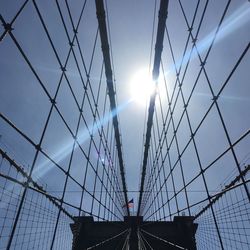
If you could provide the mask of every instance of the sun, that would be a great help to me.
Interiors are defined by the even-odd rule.
[[[154,90],[154,84],[152,80],[151,74],[145,69],[140,69],[142,70],[138,70],[132,77],[130,83],[130,91],[132,100],[139,104],[144,105],[146,105],[148,102]]]

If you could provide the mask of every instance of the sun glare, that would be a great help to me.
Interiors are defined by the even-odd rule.
[[[148,70],[143,69],[138,71],[137,71],[132,78],[130,84],[130,90],[132,98],[132,100],[142,105],[146,105],[150,98],[150,97],[154,90],[154,86],[151,75],[149,74]]]

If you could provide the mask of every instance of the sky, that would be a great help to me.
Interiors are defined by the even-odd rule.
[[[108,212],[97,202],[106,203],[105,196],[99,196],[105,185],[111,190],[121,190],[121,180],[112,124],[112,116],[118,114],[126,181],[129,200],[134,198],[134,206],[130,212],[135,212],[137,208],[147,117],[148,99],[139,102],[139,96],[147,90],[146,84],[155,85],[151,80],[158,19],[159,0],[105,0],[106,17],[116,94],[117,111],[111,113],[106,87],[106,81],[95,6],[95,1],[87,0],[78,28],[77,26],[84,0],[62,1],[47,1],[28,1],[12,25],[14,39],[7,33],[0,42],[0,112],[5,117],[36,144],[41,140],[41,147],[51,160],[41,153],[36,158],[36,148],[0,117],[0,147],[28,172],[34,163],[32,177],[50,193],[59,198],[63,197],[65,201],[95,215],[100,214],[104,219],[115,220],[122,219],[124,207],[124,198],[119,198],[119,192],[109,196],[109,206],[114,214]],[[228,176],[232,178],[238,175],[234,155],[239,163],[241,169],[250,162],[249,110],[250,106],[250,66],[249,47],[233,75],[227,80],[241,54],[249,46],[250,36],[250,3],[246,0],[233,0],[230,4],[215,40],[213,38],[228,0],[209,0],[201,26],[199,24],[207,1],[201,0],[192,29],[193,36],[198,32],[195,50],[190,38],[184,57],[185,44],[190,34],[186,22],[191,24],[198,1],[181,1],[186,17],[186,21],[178,0],[170,0],[166,25],[168,33],[164,37],[162,57],[151,142],[146,178],[146,189],[157,192],[164,179],[163,168],[168,172],[172,165],[178,165],[173,172],[177,192],[183,187],[183,170],[185,182],[189,181],[199,174],[199,166],[208,167],[205,177],[210,193],[214,193],[223,187]],[[9,24],[25,1],[0,1],[0,15]],[[207,197],[201,175],[187,187],[190,204]],[[158,179],[154,182],[149,176],[153,163],[169,156],[169,160],[160,165]],[[150,200],[145,207],[144,216],[147,218],[170,219],[162,217],[166,210],[161,209],[153,216],[150,209]],[[164,118],[170,124],[164,140],[174,141],[169,148],[159,135],[163,129]],[[173,214],[179,212],[173,200],[168,203],[165,189],[161,199],[162,204],[168,204]],[[198,162],[195,152],[195,147],[192,143],[185,149],[191,135],[189,124],[195,133],[195,141],[200,157]],[[220,112],[214,104],[200,127],[199,124],[214,101],[207,78],[215,95],[219,94],[217,102]],[[185,196],[182,191],[177,197],[180,209],[187,213]],[[14,199],[7,196],[1,203],[0,209],[5,213]],[[181,67],[178,78],[182,80],[182,96],[177,94],[176,79],[176,71]],[[170,196],[174,193],[172,180],[168,179],[165,186]],[[56,95],[56,105],[49,116],[51,100]],[[233,147],[233,151],[229,149],[229,143],[234,144],[243,134],[247,135]],[[205,62],[206,75],[203,70],[196,83],[203,59]],[[162,142],[162,155],[157,155],[155,147]],[[81,196],[81,189],[77,183],[84,184],[87,191]],[[189,100],[186,114],[181,118],[184,111],[184,101]],[[65,205],[74,215],[78,215],[78,210]],[[4,186],[7,191],[14,187],[9,182]],[[195,214],[200,207],[191,208],[191,214]],[[7,174],[7,163],[0,170]],[[214,162],[225,150],[229,150],[220,159]],[[171,120],[167,114],[170,110],[174,110]],[[4,27],[0,24],[0,37],[4,32]],[[169,103],[166,91],[174,99]],[[79,123],[79,110],[82,104],[82,115]],[[42,135],[48,116],[49,120],[43,137]],[[73,54],[69,47],[74,38]],[[60,69],[67,62],[65,74]],[[172,125],[176,127],[178,123],[178,130],[175,135]],[[94,195],[98,199],[92,199],[93,188],[97,191]],[[77,144],[70,132],[77,135]],[[67,179],[65,174],[67,170],[72,177]],[[21,192],[20,187],[14,191],[20,196]],[[77,31],[76,40],[72,23]],[[182,151],[181,162],[177,158]],[[137,84],[141,84],[140,88],[133,88]],[[40,202],[40,210],[45,205]],[[99,136],[102,129],[105,135]],[[5,183],[1,177],[0,184]],[[227,134],[222,126],[226,126]],[[48,34],[54,46],[49,41]],[[83,84],[87,85],[86,92]]]
[[[118,99],[120,103],[125,102],[129,95],[129,90],[128,86],[135,73],[142,68],[147,69],[152,67],[152,61],[150,65],[150,55],[154,1],[130,1],[132,2],[113,1],[109,8],[112,38],[112,42],[115,64],[118,93]],[[221,32],[218,40],[211,53],[210,57],[207,61],[207,70],[212,82],[213,86],[216,90],[220,87],[223,81],[231,69],[234,62],[249,40],[250,36],[246,30],[249,25],[249,3],[246,1],[232,1],[227,16],[227,21]],[[244,71],[249,63],[249,57],[247,55],[235,77],[225,90],[220,101],[224,116],[230,131],[233,141],[249,128],[249,117],[248,113],[249,101],[249,84],[246,82],[249,77],[249,73]],[[137,190],[138,167],[141,163],[142,141],[142,131],[144,126],[145,112],[144,108],[135,102],[120,114],[122,132],[132,136],[123,136],[125,160],[128,177],[136,178],[127,185],[133,189]],[[169,7],[169,11],[167,21],[171,38],[173,42],[173,49],[175,53],[176,61],[180,61],[183,52],[185,40],[188,34],[185,26],[183,17],[179,17],[180,9],[176,1],[172,1]],[[203,56],[206,52],[211,41],[211,38],[221,16],[224,6],[227,1],[220,1],[216,3],[212,0],[208,6],[207,13],[199,37],[199,49]],[[194,127],[199,121],[211,99],[209,91],[205,84],[200,84],[195,91],[195,96],[190,106],[190,115]],[[203,152],[202,157],[205,163],[212,159],[226,144],[224,136],[220,130],[216,131],[217,124],[218,120],[213,119],[208,122],[206,129],[211,131],[215,130],[214,136],[216,137],[221,134],[221,143],[216,150],[208,150],[208,143],[213,144],[216,139],[211,137],[211,142],[205,133],[201,134],[201,141],[204,143],[199,144]],[[193,81],[198,68],[199,63],[194,52],[194,57],[191,63],[190,70],[187,75],[184,86],[184,95],[187,96],[192,85],[189,81]],[[167,71],[173,71],[173,64],[165,38],[164,50],[162,55]],[[190,21],[193,14],[196,1],[187,2],[183,0],[183,5]],[[173,87],[174,82],[171,82],[171,72],[169,74],[169,88]],[[138,119],[129,119],[130,114],[135,114]],[[239,152],[240,158],[247,153],[244,149],[243,152]],[[185,127],[181,134],[189,133]],[[159,5],[157,8],[156,18],[157,17]],[[122,26],[123,32],[119,32]],[[138,138],[136,143],[134,138]]]
[[[138,103],[131,93],[131,85],[138,72],[152,72],[159,2],[150,0],[124,1],[108,0],[105,5],[110,38],[109,39],[111,51],[120,129],[127,187],[131,191],[138,191],[140,182],[140,174],[143,152],[147,103]],[[51,104],[48,98],[8,33],[0,43],[0,112],[38,144]],[[249,0],[231,1],[221,29],[206,61],[206,69],[215,94],[219,91],[250,39],[249,27],[250,23],[250,13]],[[49,43],[33,3],[29,2],[13,25],[13,33],[50,95],[54,96],[61,73],[60,66]],[[218,103],[232,143],[249,130],[250,118],[249,114],[250,102],[249,68],[250,60],[249,50],[244,58],[221,94]],[[94,1],[87,2],[78,31],[78,38],[83,52],[86,69],[91,66],[90,77],[93,93],[97,93],[102,65],[102,56],[100,40],[97,31],[97,21]],[[196,136],[202,165],[207,166],[228,147],[228,142],[217,112],[214,107]],[[57,112],[53,112],[41,147],[58,163],[66,170],[69,162],[73,141]],[[49,1],[37,1],[37,5],[44,20],[61,62],[65,62],[70,47],[55,2]],[[34,158],[35,149],[0,118],[0,146],[6,151],[20,164],[29,169]],[[168,18],[166,22],[175,58],[177,68],[181,65],[184,48],[188,35],[188,30],[178,2],[173,0],[169,4]],[[197,47],[201,57],[205,58],[227,1],[213,1],[209,2],[199,33]],[[194,91],[188,107],[192,129],[196,128],[212,101],[212,96],[203,73]],[[58,169],[52,168],[43,155],[39,154],[32,176],[52,191],[62,191],[65,178]],[[56,102],[71,129],[76,130],[79,113],[76,103],[71,94],[65,77],[63,78]],[[87,125],[93,133],[98,146],[98,130],[102,124],[111,133],[111,118],[109,109],[103,110],[106,95],[105,76],[103,71],[98,111],[105,115],[94,125],[90,104],[84,104],[83,110]],[[231,153],[228,153],[209,170],[206,176],[210,191],[219,187],[228,174],[235,170],[235,164]],[[159,86],[164,85],[163,81],[164,77],[171,96],[173,92],[176,76],[175,67],[170,51],[168,40],[165,33],[162,56],[164,71],[160,71]],[[182,86],[185,101],[188,98],[200,68],[200,63],[197,53],[192,53],[188,70]],[[81,77],[71,54],[66,71],[67,76],[71,84],[76,100],[80,103],[83,96]],[[185,175],[188,181],[197,174],[198,168],[191,145],[182,158]],[[0,12],[6,22],[10,22],[24,1],[0,1]],[[73,161],[72,175],[77,180],[82,181],[81,163],[86,161],[77,148]],[[250,138],[248,134],[234,149],[240,163],[249,153]],[[178,132],[179,148],[184,148],[191,135],[185,117]],[[83,149],[87,152],[89,148],[90,138],[83,121],[81,121],[78,138]],[[191,23],[197,1],[182,1],[188,22]],[[83,1],[68,1],[75,25],[76,25]],[[70,38],[74,35],[67,9],[64,1],[58,1],[61,8]],[[99,152],[92,147],[90,153],[91,162],[95,163],[98,159],[107,164],[102,148]],[[173,118],[176,125],[180,118],[183,108],[182,98],[178,98]],[[159,87],[164,115],[168,112],[166,90]],[[193,29],[193,34],[197,31],[205,1],[202,0]],[[75,51],[85,82],[86,76],[80,54],[75,43]],[[86,186],[91,190],[95,174],[89,171]],[[188,54],[193,46],[190,40],[188,47],[180,76],[182,76],[184,67],[188,61]],[[200,179],[190,187],[191,190],[204,189]],[[69,195],[64,199],[75,204],[79,204],[79,199]],[[171,155],[173,164],[178,156],[176,147],[172,147]],[[138,193],[128,192],[129,199],[134,198],[136,209]],[[80,190],[73,182],[68,184],[67,190]],[[97,34],[96,50],[91,64],[91,57],[96,35]],[[176,171],[177,186],[181,188],[180,174]],[[160,105],[156,102],[156,113],[160,115]],[[198,201],[200,197],[190,195],[192,201]],[[174,136],[171,127],[167,136]],[[0,36],[5,31],[1,25]],[[89,211],[90,205],[86,204],[86,210]],[[249,164],[249,159],[241,164]],[[92,103],[90,89],[88,92]],[[115,142],[108,139],[113,146]]]

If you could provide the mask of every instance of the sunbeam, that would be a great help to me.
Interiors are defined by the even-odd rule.
[[[104,116],[103,119],[96,121],[93,125],[89,125],[87,130],[86,128],[81,130],[78,134],[77,138],[77,142],[74,149],[75,150],[81,145],[85,142],[91,137],[90,132],[92,135],[96,133],[101,127],[105,125],[110,121],[111,121],[113,117],[117,115],[125,109],[132,101],[131,99],[117,107],[117,109],[112,111]],[[73,144],[73,140],[62,143],[60,146],[58,146],[59,150],[50,157],[58,164],[64,160],[70,153],[72,150]],[[52,169],[51,162],[48,158],[40,164],[35,168],[33,175],[38,179],[43,177]],[[61,145],[65,145],[64,147],[62,146]]]
[[[242,26],[246,24],[246,23],[250,21],[250,11],[249,4],[250,3],[246,2],[236,9],[230,16],[225,19],[221,26],[214,42],[214,44],[221,42],[224,39],[229,35],[234,32]],[[204,38],[199,42],[196,42],[196,46],[199,53],[201,55],[207,50],[213,41],[214,37],[217,27],[216,27]],[[175,65],[170,66],[170,69],[165,73],[166,75],[171,71],[175,71],[175,66],[178,70],[181,66],[181,65],[185,66],[188,62],[189,60],[191,61],[196,58],[198,57],[197,53],[193,53],[191,48],[190,50],[186,51],[186,52],[183,58],[184,59],[180,58],[176,61],[176,66]],[[192,52],[192,55],[190,55],[191,53]]]

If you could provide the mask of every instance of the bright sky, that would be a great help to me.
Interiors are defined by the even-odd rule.
[[[134,213],[137,209],[147,121],[148,99],[156,83],[151,81],[158,19],[159,0],[124,1],[112,0],[105,1],[106,16],[116,95],[117,109],[111,113],[106,87],[106,80],[94,1],[87,0],[79,26],[78,22],[84,2],[80,0],[68,1],[28,1],[15,20],[16,14],[25,1],[17,1],[0,1],[1,24],[0,29],[0,79],[0,148],[5,151],[28,172],[34,166],[32,177],[50,193],[70,204],[67,208],[74,215],[79,215],[81,209],[105,219],[112,220],[122,219],[125,201],[121,193],[121,179],[112,123],[112,118],[118,113],[128,196],[128,200],[134,198],[134,208],[130,208]],[[250,160],[250,114],[250,70],[249,42],[250,38],[250,4],[248,0],[220,1],[170,0],[163,47],[160,76],[157,82],[157,95],[144,189],[151,192],[151,197],[144,193],[144,218],[168,220],[181,211],[192,215],[201,210],[198,206],[188,207],[208,197],[205,191],[206,184],[210,195],[224,187],[226,177],[230,176],[229,181],[239,173]],[[16,188],[10,180],[5,182],[0,178],[1,193],[8,193],[13,188],[13,194],[21,196],[22,187]],[[7,216],[9,204],[15,202],[11,194],[0,202],[0,213]],[[4,22],[11,23],[14,17],[12,36],[4,33]],[[53,234],[53,227],[59,211],[57,207],[53,213],[51,231],[45,230],[50,238]],[[6,236],[0,245],[4,249],[8,240],[10,227],[1,226]],[[34,211],[44,217],[46,209],[42,200]],[[23,137],[13,127],[28,136],[35,145],[41,144],[41,152]],[[22,177],[7,170],[5,163],[5,173],[21,181]],[[65,232],[70,229],[68,216],[64,222]],[[221,26],[217,29],[224,11],[225,15]],[[14,235],[22,242],[22,233]],[[26,198],[33,199],[28,191]],[[107,212],[105,205],[113,210]],[[184,195],[183,186],[189,195]],[[10,120],[9,125],[2,116]],[[80,185],[85,187],[83,195]],[[161,198],[156,195],[160,189]],[[44,242],[39,249],[45,249]],[[72,38],[74,46],[71,52]],[[77,29],[77,40],[74,35]],[[201,173],[206,177],[204,182]],[[71,237],[67,242],[71,245]],[[198,2],[197,15],[195,10]]]
[[[143,137],[145,126],[145,113],[147,105],[142,104],[145,93],[150,91],[147,86],[140,86],[143,82],[150,85],[150,80],[147,75],[152,69],[159,3],[156,4],[156,19],[153,27],[155,1],[123,1],[107,0],[111,44],[118,104],[120,125],[123,147],[127,186],[129,190],[138,190],[143,151]],[[8,34],[0,44],[0,80],[1,84],[0,99],[0,111],[22,131],[38,143],[50,106],[47,98]],[[238,0],[231,3],[225,17],[225,22],[206,62],[206,69],[216,95],[241,54],[250,40],[249,25],[249,3],[244,0]],[[32,3],[30,1],[13,25],[13,32],[50,94],[54,96],[61,71]],[[220,96],[219,105],[232,142],[234,142],[249,129],[250,119],[249,113],[250,103],[249,95],[250,91],[249,78],[249,52]],[[197,145],[199,149],[203,166],[207,165],[229,146],[217,113],[214,107],[197,137]],[[70,134],[66,131],[57,114],[54,111],[41,147],[66,169],[72,144]],[[38,5],[60,58],[64,63],[68,50],[68,42],[55,4],[50,1],[38,1]],[[167,23],[169,35],[172,44],[177,68],[180,65],[188,32],[178,1],[171,1]],[[32,165],[35,150],[19,136],[1,118],[0,122],[1,144],[20,164]],[[205,56],[227,1],[210,1],[198,37],[198,49],[203,59]],[[90,64],[92,50],[97,29],[97,23],[94,1],[88,1],[79,30],[79,38],[87,68]],[[188,108],[192,127],[195,129],[211,103],[212,96],[203,74],[196,87]],[[58,106],[71,127],[75,130],[77,122],[77,107],[71,95],[65,79],[63,79],[57,102]],[[60,179],[59,174],[49,166],[43,156],[39,156],[34,174],[43,182],[47,184],[49,190],[60,190],[62,186],[59,180],[55,185],[55,178]],[[216,188],[226,176],[235,168],[232,158],[229,154],[222,158],[208,174],[210,189]],[[174,88],[176,74],[166,35],[165,36],[162,58],[167,86],[171,95]],[[183,93],[186,100],[192,88],[200,66],[197,53],[193,53],[183,85]],[[91,83],[94,93],[97,93],[102,59],[100,40],[97,38],[97,47],[90,75]],[[80,102],[82,95],[79,73],[71,55],[66,73],[72,84],[76,99]],[[7,22],[11,21],[22,2],[0,1],[1,14]],[[190,177],[194,175],[197,163],[193,156],[193,148],[183,158],[182,163]],[[185,117],[177,136],[182,150],[191,136]],[[235,149],[240,161],[249,151],[250,139],[248,135]],[[184,10],[190,24],[194,13],[196,1],[182,1]],[[82,1],[69,2],[75,25],[81,9]],[[89,140],[88,134],[82,126],[79,140],[84,149],[88,150]],[[71,38],[73,34],[65,3],[60,3]],[[84,109],[87,123],[94,132],[99,126],[93,125],[88,104]],[[176,125],[183,109],[183,102],[178,98],[174,116]],[[168,109],[166,90],[158,87],[163,103],[163,113],[166,114]],[[204,2],[202,1],[193,29],[194,35],[197,30]],[[73,161],[76,168],[80,167],[81,156]],[[107,126],[109,116],[98,122]],[[100,98],[104,101],[105,88],[102,86]],[[89,157],[98,157],[99,152],[92,151]],[[129,198],[137,198],[138,193],[129,193]],[[193,188],[198,190],[201,184],[197,183]],[[187,51],[190,52],[192,43],[189,42]],[[177,152],[173,150],[172,157],[176,158]],[[80,60],[80,54],[76,51],[76,57]],[[184,57],[184,66],[189,58]],[[159,82],[163,81],[163,71]],[[159,115],[160,105],[156,105]],[[226,167],[220,175],[222,166]],[[151,48],[153,29],[153,44]],[[4,32],[1,25],[0,32]],[[171,127],[169,135],[173,132]],[[76,169],[76,179],[78,174]]]

